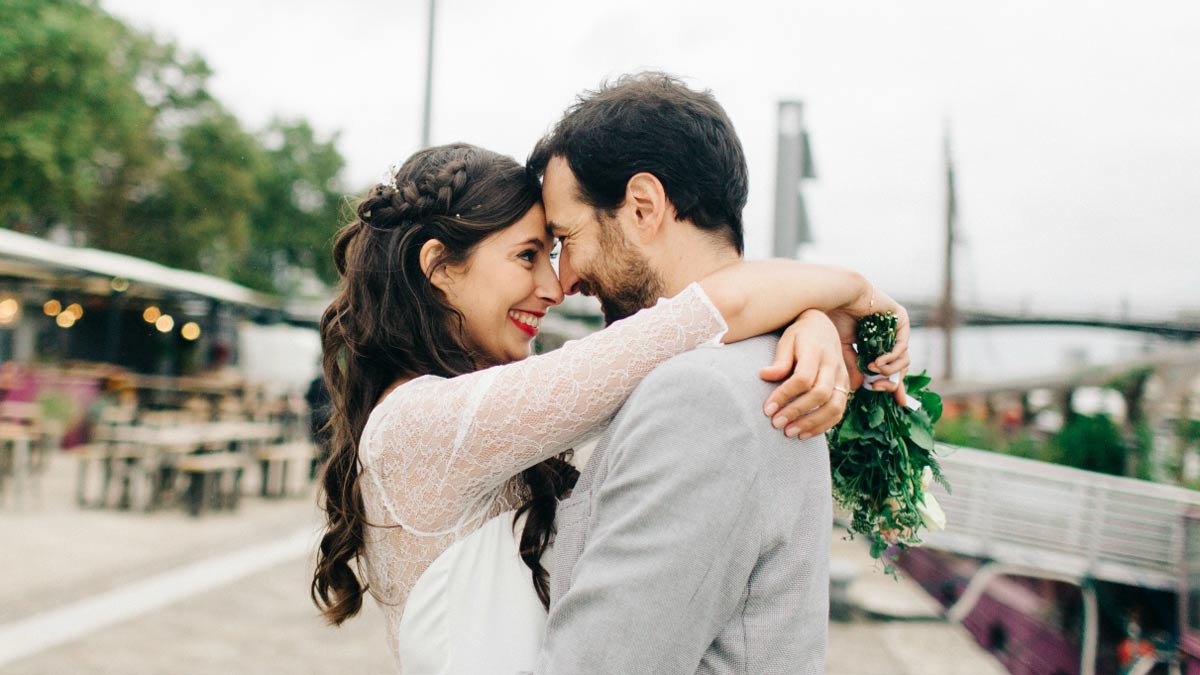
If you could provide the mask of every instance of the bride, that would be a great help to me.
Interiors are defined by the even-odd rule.
[[[343,286],[322,318],[323,367],[333,401],[332,452],[322,480],[327,518],[311,590],[313,599],[330,623],[340,624],[358,612],[368,591],[386,614],[389,645],[404,673],[512,673],[531,669],[541,639],[548,599],[546,570],[541,560],[552,540],[555,503],[570,489],[577,474],[565,453],[613,416],[645,375],[665,360],[698,346],[741,340],[788,326],[775,364],[785,369],[820,358],[822,368],[837,369],[845,387],[840,342],[824,311],[839,310],[852,316],[903,308],[852,272],[785,261],[743,262],[719,270],[680,293],[592,335],[544,355],[530,356],[530,345],[547,310],[563,300],[551,262],[554,240],[548,235],[537,182],[514,160],[473,146],[458,144],[425,149],[409,159],[387,184],[377,185],[357,208],[357,219],[338,234],[333,252]],[[846,400],[832,393],[804,408],[829,402],[817,414],[790,414],[789,434],[820,434],[839,419]],[[899,372],[907,361],[903,337],[897,350],[875,363],[883,374]]]

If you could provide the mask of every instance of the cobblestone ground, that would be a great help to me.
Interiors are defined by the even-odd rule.
[[[382,614],[368,601],[361,615],[337,630],[323,624],[307,596],[312,562],[299,553],[285,561],[46,648],[9,663],[0,662],[0,672],[39,675],[90,673],[210,675],[233,673],[394,673],[392,658],[385,645]],[[40,497],[18,506],[8,500],[0,510],[0,652],[6,629],[32,617],[206,559],[278,539],[320,522],[311,496],[276,501],[247,497],[236,512],[192,518],[174,508],[151,514],[79,509],[73,504],[74,464],[66,457],[57,457],[40,484]],[[843,542],[835,534],[833,554],[860,570],[851,595],[878,616],[882,612],[907,616],[909,621],[855,620],[831,623],[828,671],[831,675],[886,674],[959,675],[1005,672],[960,629],[934,618],[932,602],[914,584],[894,581],[870,570],[870,561],[857,543]]]

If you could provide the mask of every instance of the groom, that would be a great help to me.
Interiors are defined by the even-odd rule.
[[[798,441],[773,428],[762,406],[774,386],[756,377],[759,367],[773,360],[775,339],[769,336],[683,354],[661,365],[642,382],[602,436],[570,498],[559,505],[546,642],[537,666],[537,675],[739,673],[823,673],[827,628],[831,493],[829,460],[823,435]],[[561,239],[560,274],[564,291],[597,295],[609,322],[631,314],[740,258],[743,250],[742,212],[747,196],[747,168],[741,145],[726,114],[709,92],[698,92],[662,73],[641,73],[584,95],[534,150],[528,164],[543,177],[543,200],[553,234]],[[823,398],[839,417],[846,400],[830,390]]]

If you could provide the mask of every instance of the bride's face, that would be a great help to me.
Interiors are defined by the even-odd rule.
[[[562,289],[551,263],[553,241],[547,232],[544,209],[537,203],[527,214],[511,226],[493,234],[479,243],[465,264],[447,269],[447,279],[440,286],[450,302],[464,316],[464,327],[468,344],[493,364],[507,363],[529,357],[532,341],[548,308],[561,303],[563,296]]]

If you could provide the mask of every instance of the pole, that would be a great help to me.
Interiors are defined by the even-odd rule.
[[[803,103],[796,100],[785,100],[778,103],[777,161],[773,252],[775,257],[797,258],[800,245],[812,241],[802,190],[802,180],[816,177],[803,120]]]
[[[430,141],[433,75],[433,67],[435,48],[435,32],[436,0],[429,0],[428,23],[427,51],[422,130],[421,147],[426,148],[430,146]]]
[[[944,131],[944,149],[946,180],[945,224],[946,230],[944,260],[944,281],[941,308],[941,321],[944,338],[944,362],[943,379],[948,380],[954,379],[954,327],[956,322],[954,296],[954,251],[956,208],[955,181],[951,151],[949,126],[947,122]]]

